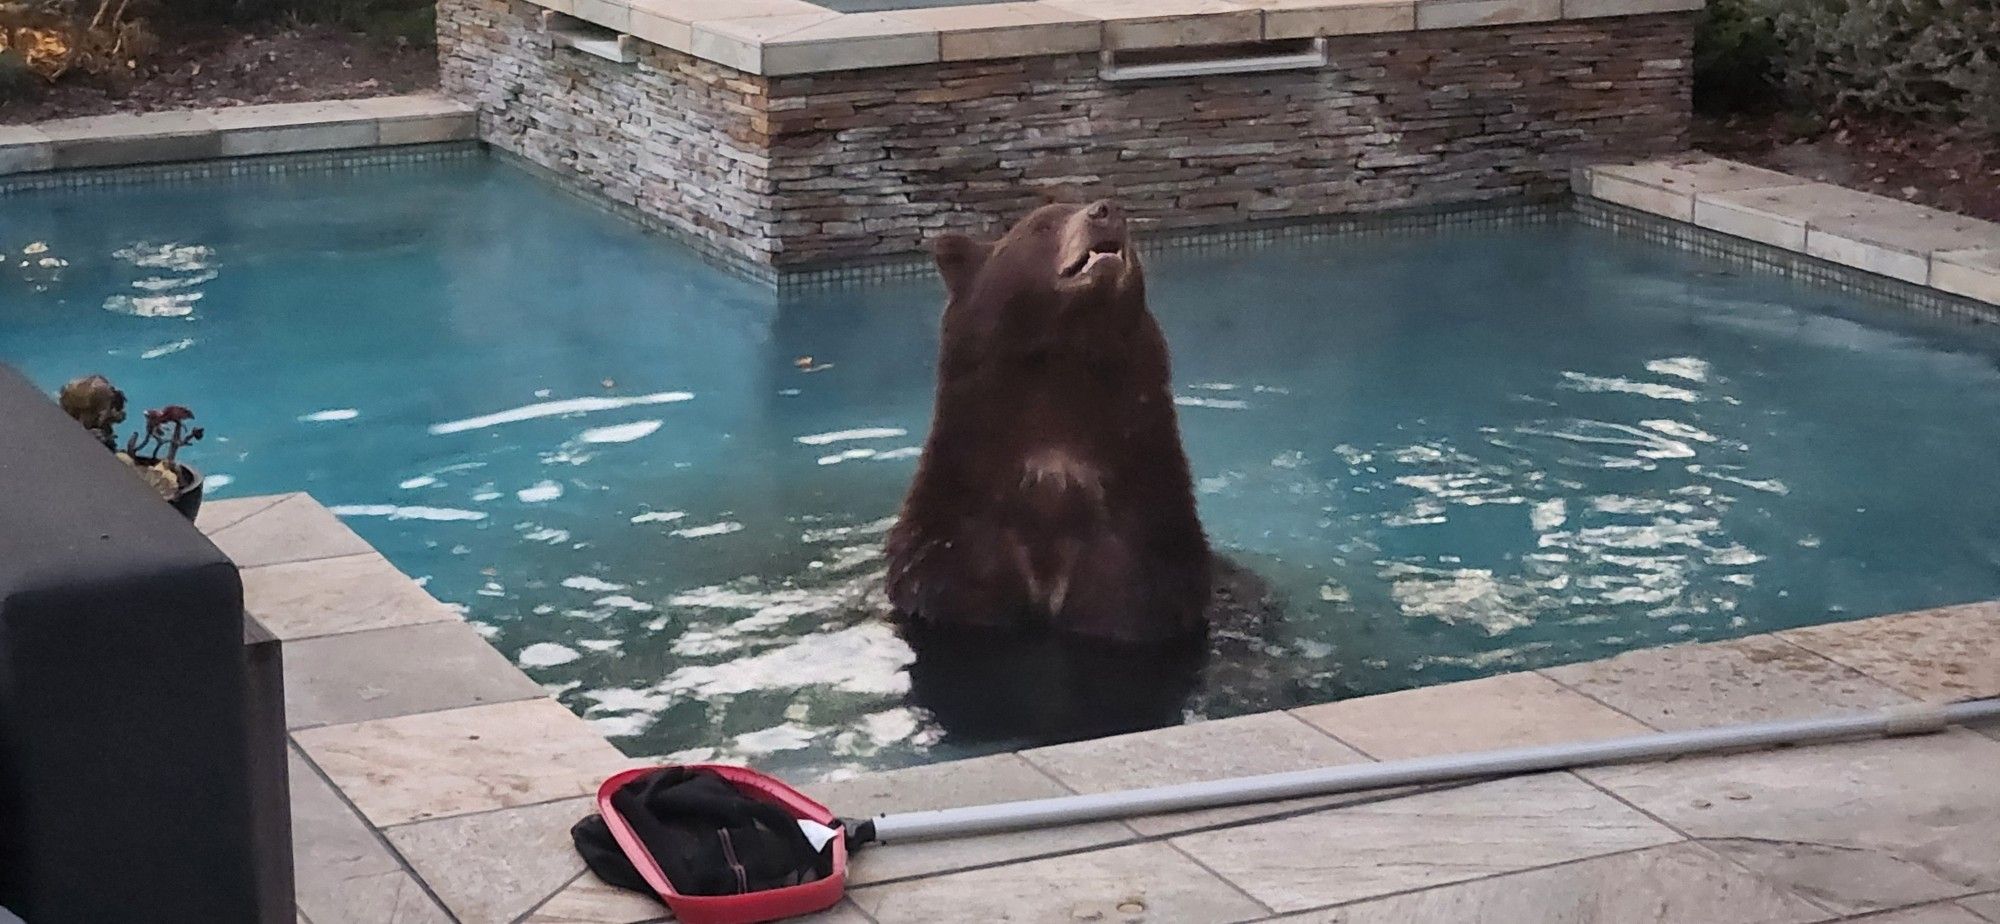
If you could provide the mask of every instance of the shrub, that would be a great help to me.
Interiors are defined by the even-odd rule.
[[[1786,61],[1786,84],[1805,99],[1828,108],[1852,109],[1959,123],[1980,133],[2000,135],[2000,4],[1992,0],[1783,0],[1771,18]]]
[[[1694,92],[1697,105],[1708,111],[1725,112],[1768,109],[1776,105],[1780,95],[1781,51],[1771,15],[1764,0],[1710,0],[1697,30],[1693,61]]]
[[[7,4],[0,20],[0,84],[21,80],[21,72],[52,82],[72,73],[98,76],[129,71],[158,44],[141,15],[140,5],[127,0],[35,0],[31,2]]]

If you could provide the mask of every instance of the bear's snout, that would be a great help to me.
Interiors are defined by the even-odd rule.
[[[1128,265],[1126,220],[1122,209],[1114,202],[1104,198],[1073,213],[1064,230],[1061,275],[1067,279],[1088,278],[1102,279],[1122,274]]]
[[[1092,203],[1084,212],[1084,216],[1097,234],[1105,236],[1114,236],[1122,240],[1125,234],[1125,217],[1122,209],[1113,201],[1105,199]]]

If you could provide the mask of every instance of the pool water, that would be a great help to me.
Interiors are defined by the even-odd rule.
[[[744,758],[781,771],[836,773],[961,756],[1046,738],[955,732],[907,700],[909,648],[855,596],[878,573],[880,537],[907,483],[928,419],[939,290],[929,279],[781,299],[496,161],[474,160],[379,170],[23,193],[0,200],[0,356],[51,389],[77,374],[107,373],[140,405],[189,404],[211,435],[191,451],[217,497],[308,490],[629,752]],[[1283,615],[1231,653],[1178,712],[1217,717],[1602,656],[1625,650],[2000,596],[2000,337],[1571,225],[1278,243],[1242,251],[1153,255],[1152,302],[1176,351],[1176,391],[1204,520],[1218,546],[1262,575],[1283,598]]]

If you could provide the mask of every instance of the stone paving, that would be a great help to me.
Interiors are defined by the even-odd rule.
[[[839,924],[969,921],[1229,922],[1687,922],[1701,924],[1851,920],[1896,924],[1995,924],[2000,914],[2000,726],[1928,735],[1533,775],[1466,785],[1322,798],[941,842],[870,848],[855,860],[847,900],[811,921]],[[210,502],[197,525],[243,566],[248,609],[284,641],[300,921],[315,924],[637,924],[665,919],[658,903],[602,885],[582,869],[566,833],[601,778],[634,764],[541,689],[309,497],[300,494]],[[845,816],[1109,790],[1209,778],[2000,695],[2000,600],[1704,644],[1640,650],[1606,660],[804,786]]]
[[[1692,154],[1635,164],[1594,166],[1575,172],[1573,190],[1586,196],[1855,269],[1993,305],[2000,305],[2000,225],[1931,208],[1699,154]]]

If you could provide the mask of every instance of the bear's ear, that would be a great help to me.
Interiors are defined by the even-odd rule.
[[[931,244],[934,259],[951,298],[958,299],[970,285],[991,252],[991,245],[979,242],[961,233],[947,232],[936,236]]]

